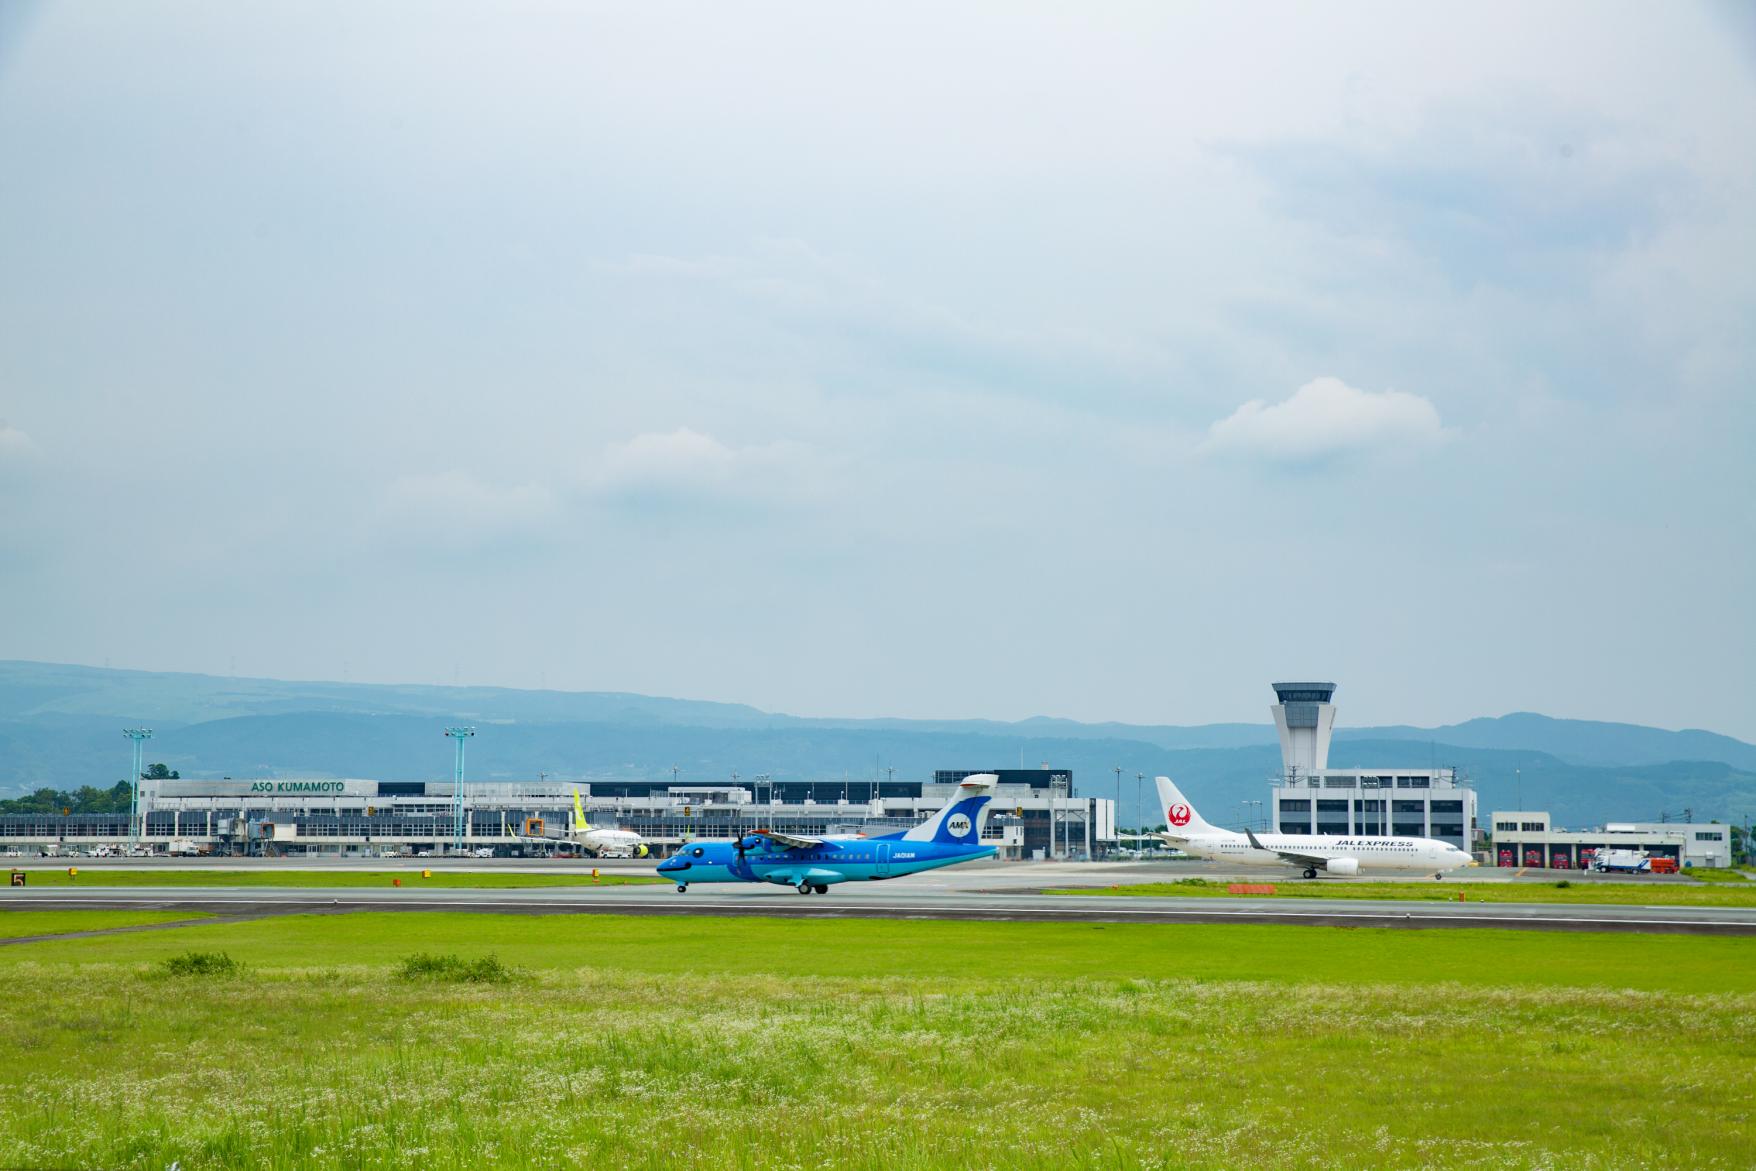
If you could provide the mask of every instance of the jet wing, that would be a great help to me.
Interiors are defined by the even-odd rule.
[[[1260,842],[1251,830],[1246,828],[1245,832],[1252,848],[1275,854],[1286,862],[1304,867],[1322,869],[1326,868],[1328,859],[1267,847]]]
[[[754,834],[765,838],[787,849],[794,850],[807,850],[822,846],[825,840],[821,838],[783,833],[771,830],[755,830]]]

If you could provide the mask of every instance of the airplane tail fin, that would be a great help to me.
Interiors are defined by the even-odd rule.
[[[1156,780],[1160,801],[1160,813],[1165,817],[1168,833],[1172,836],[1211,830],[1212,826],[1203,819],[1170,778],[1159,775]]]
[[[981,826],[998,780],[997,774],[972,774],[960,782],[958,794],[936,816],[900,834],[901,840],[928,841],[943,843],[973,845],[979,841]]]
[[[584,813],[579,789],[575,786],[573,793],[575,811],[574,834],[582,834],[590,828]]]

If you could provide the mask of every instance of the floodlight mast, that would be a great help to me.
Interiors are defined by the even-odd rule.
[[[141,834],[139,825],[140,809],[140,782],[143,770],[143,741],[152,738],[154,730],[147,728],[129,728],[123,730],[123,734],[132,741],[132,766],[130,780],[130,800],[129,833],[131,852],[138,847]]]
[[[453,809],[453,848],[455,853],[461,853],[464,844],[465,826],[464,781],[465,745],[466,739],[475,736],[474,726],[447,727],[443,734],[454,739],[456,748],[454,774]]]

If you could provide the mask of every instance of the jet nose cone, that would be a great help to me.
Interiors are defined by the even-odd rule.
[[[657,870],[662,873],[672,873],[686,870],[690,868],[690,863],[684,859],[672,857],[658,864]]]

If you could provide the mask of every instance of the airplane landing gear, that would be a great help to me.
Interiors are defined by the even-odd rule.
[[[1307,879],[1315,879],[1317,875],[1317,870],[1313,867],[1307,867],[1303,873],[1303,877]]]
[[[804,894],[808,894],[813,893],[813,884],[807,881],[800,880],[796,887],[799,893]]]
[[[821,895],[829,893],[827,884],[819,884],[814,887],[814,893]]]
[[[688,888],[687,884],[679,883],[676,887],[677,893],[686,893]]]

